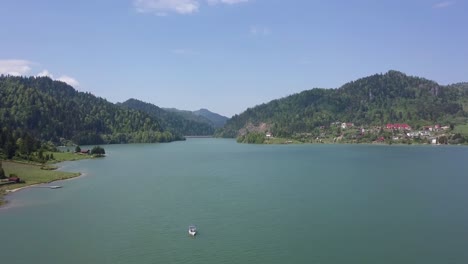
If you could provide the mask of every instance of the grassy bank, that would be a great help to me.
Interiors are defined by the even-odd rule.
[[[67,179],[79,176],[80,173],[58,171],[52,166],[46,164],[46,166],[40,164],[30,163],[19,161],[2,161],[2,165],[6,175],[9,176],[14,174],[26,182],[22,183],[4,185],[0,185],[0,206],[5,203],[4,196],[8,191],[33,185],[43,183],[47,183],[59,180]],[[48,163],[48,164],[60,162],[87,159],[91,158],[93,156],[70,153],[59,153],[53,152],[54,160]]]
[[[86,154],[80,154],[69,152],[45,152],[44,155],[51,154],[53,154],[54,158],[55,159],[49,162],[50,163],[57,163],[65,161],[73,161],[87,159],[93,158],[94,157]]]
[[[265,144],[303,144],[303,142],[298,141],[298,140],[286,138],[278,138],[274,137],[276,138],[270,138],[265,140],[264,143]]]

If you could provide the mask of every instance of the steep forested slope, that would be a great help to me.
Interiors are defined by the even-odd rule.
[[[182,110],[174,108],[163,108],[163,110],[176,114],[183,117],[185,119],[194,121],[208,124],[212,126],[214,126],[214,124],[208,119],[203,116],[198,115],[194,114],[194,112],[187,110]]]
[[[123,108],[91,94],[77,91],[72,87],[62,82],[54,81],[47,77],[24,77],[0,76],[0,125],[2,129],[6,128],[19,132],[26,132],[35,138],[45,141],[59,142],[64,139],[73,141],[78,144],[126,143],[133,142],[165,142],[180,139],[180,137],[164,129],[156,118],[139,111]]]
[[[193,111],[193,115],[194,114],[198,116],[201,116],[209,120],[213,124],[215,128],[219,128],[223,127],[226,123],[228,119],[228,118],[219,114],[215,113],[212,112],[206,109],[199,109],[201,110]]]
[[[132,109],[138,110],[146,113],[153,117],[158,119],[163,127],[175,133],[184,135],[199,136],[204,136],[213,135],[214,131],[214,127],[208,122],[204,122],[194,119],[187,119],[182,115],[169,111],[160,108],[152,104],[143,102],[135,99],[130,99],[118,105],[120,105]]]
[[[405,122],[415,127],[436,122],[447,123],[462,123],[466,121],[467,113],[465,108],[468,96],[468,89],[465,83],[448,86],[444,86],[423,78],[409,76],[397,71],[390,71],[385,74],[377,74],[348,83],[337,89],[312,89],[248,109],[241,114],[235,116],[229,120],[224,128],[218,135],[226,137],[235,137],[239,132],[243,128],[265,124],[269,131],[279,136],[289,136],[296,133],[309,132],[321,126],[328,126],[334,122],[352,122],[358,125],[381,125],[386,123]]]

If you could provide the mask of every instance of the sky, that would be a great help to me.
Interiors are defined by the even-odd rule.
[[[152,0],[50,0],[46,1],[28,0],[1,0],[0,13],[0,74],[31,76],[48,76],[68,83],[80,91],[86,91],[115,103],[134,98],[160,106],[189,110],[204,108],[229,117],[242,112],[248,108],[312,88],[337,88],[349,81],[390,70],[398,70],[410,75],[423,77],[444,84],[468,81],[468,0],[441,1],[437,0],[350,0],[346,1],[330,0]]]

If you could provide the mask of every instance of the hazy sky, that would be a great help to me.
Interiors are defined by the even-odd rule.
[[[250,107],[314,87],[335,88],[351,80],[392,69],[434,80],[442,84],[468,81],[468,1],[395,0],[389,1],[361,0],[338,1],[292,0],[84,0],[77,1],[56,0],[0,0],[0,74],[25,75],[47,75],[71,84],[80,91],[87,91],[113,102],[122,102],[129,98],[135,98],[164,107],[174,107],[187,110],[196,110],[203,107],[228,116],[240,113]]]

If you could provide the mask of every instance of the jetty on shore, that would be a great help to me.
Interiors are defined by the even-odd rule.
[[[64,186],[55,185],[53,186],[31,186],[31,188],[43,188],[56,189],[61,188]]]

